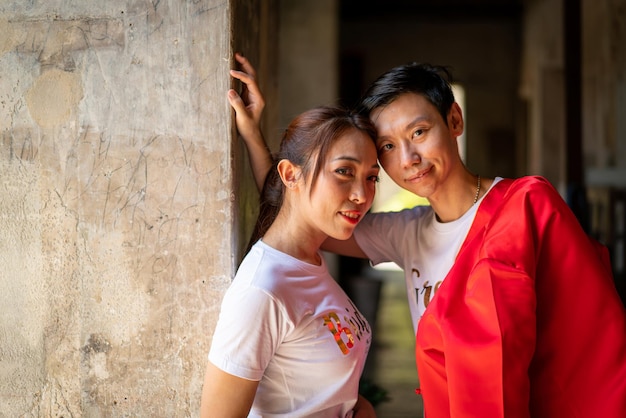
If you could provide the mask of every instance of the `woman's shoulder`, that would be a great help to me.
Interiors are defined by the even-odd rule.
[[[273,295],[279,295],[292,290],[289,283],[313,280],[328,274],[327,266],[323,258],[321,265],[310,264],[282,252],[259,240],[241,262],[234,281],[240,280],[242,286],[253,286],[263,290]]]

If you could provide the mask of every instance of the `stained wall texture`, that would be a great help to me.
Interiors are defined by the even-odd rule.
[[[230,281],[235,267],[233,231],[236,195],[233,174],[231,111],[224,94],[230,86],[228,71],[232,64],[230,3],[221,1],[137,0],[118,1],[4,0],[0,3],[0,288],[0,416],[137,416],[168,417],[197,415],[206,357],[221,298]]]

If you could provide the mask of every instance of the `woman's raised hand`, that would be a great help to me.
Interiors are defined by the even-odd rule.
[[[228,99],[235,112],[235,120],[237,128],[247,147],[250,158],[250,163],[258,190],[262,190],[265,179],[272,165],[272,157],[263,137],[260,127],[260,123],[262,112],[265,106],[265,102],[256,80],[256,71],[247,59],[242,55],[236,52],[235,57],[240,66],[241,70],[230,70],[230,75],[242,82],[242,91],[240,96],[233,88],[229,90],[227,94]]]
[[[233,88],[228,91],[228,99],[236,114],[236,123],[239,133],[246,142],[258,139],[257,136],[261,135],[260,126],[260,121],[265,102],[256,80],[256,71],[247,58],[237,52],[234,57],[240,66],[241,70],[230,70],[230,75],[242,82],[242,91],[240,96]]]

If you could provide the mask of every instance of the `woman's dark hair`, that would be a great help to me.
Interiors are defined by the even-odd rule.
[[[285,159],[300,167],[304,179],[312,172],[311,181],[312,191],[325,161],[329,150],[333,143],[349,130],[356,129],[366,134],[374,141],[376,137],[376,132],[375,128],[368,118],[353,111],[341,107],[321,106],[304,112],[293,119],[284,132],[278,153],[274,155],[273,164],[265,180],[261,194],[259,214],[247,250],[262,237],[274,221],[282,206],[285,186],[282,182],[277,170],[278,162]]]
[[[396,67],[379,76],[368,89],[363,96],[358,107],[359,112],[369,117],[372,111],[377,108],[388,105],[401,95],[407,93],[415,93],[424,97],[435,106],[446,124],[448,112],[455,101],[451,86],[452,78],[451,74],[446,67],[414,62]]]

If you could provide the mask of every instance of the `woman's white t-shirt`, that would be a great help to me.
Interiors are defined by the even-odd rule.
[[[242,262],[233,281],[223,300],[208,359],[221,370],[238,377],[260,381],[249,417],[350,417],[358,396],[359,381],[371,342],[370,326],[335,280],[331,277],[323,258],[320,266],[305,263],[258,241]]]

